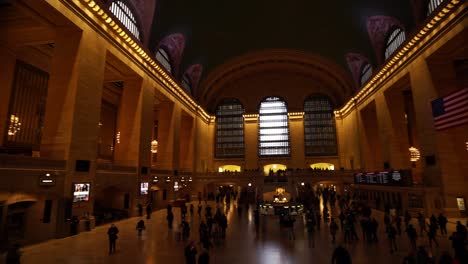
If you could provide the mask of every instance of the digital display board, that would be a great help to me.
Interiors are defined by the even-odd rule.
[[[362,172],[354,174],[354,182],[357,184],[366,184],[381,185],[404,186],[412,186],[413,182],[412,179],[411,170],[394,170],[392,171],[368,172]]]

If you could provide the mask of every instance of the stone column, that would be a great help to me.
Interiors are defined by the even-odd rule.
[[[194,138],[195,132],[195,121],[193,117],[186,115],[184,115],[181,120],[180,135],[180,164],[180,169],[184,171],[192,171],[193,163],[194,144],[195,140]]]
[[[100,112],[106,53],[104,41],[93,31],[80,31],[68,28],[58,28],[54,54],[52,59],[44,125],[41,147],[41,156],[59,160],[67,160],[63,189],[63,195],[59,200],[57,226],[58,236],[65,236],[70,233],[65,222],[65,208],[72,206],[72,215],[81,216],[88,212],[93,213],[93,194],[91,193],[91,200],[78,205],[71,202],[73,198],[72,183],[77,182],[84,182],[91,183],[91,192],[94,190],[93,182],[95,177],[95,163],[97,146],[98,126]],[[76,160],[82,160],[89,163],[89,168],[82,171],[75,171]]]
[[[258,168],[258,131],[259,127],[258,122],[258,118],[254,120],[245,120],[244,125],[244,129],[245,151],[245,168],[249,170]]]
[[[289,166],[294,169],[308,167],[305,163],[305,159],[304,130],[304,125],[303,118],[296,117],[290,118],[289,116],[290,143],[291,151],[291,162]]]
[[[179,143],[180,135],[179,137],[181,114],[181,110],[179,106],[170,101],[163,101],[158,106],[158,157],[156,167],[163,170],[178,170],[179,166]]]

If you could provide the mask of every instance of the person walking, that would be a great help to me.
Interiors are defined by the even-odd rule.
[[[197,212],[199,217],[201,217],[202,207],[201,203],[197,205],[199,206],[198,207]]]
[[[404,220],[405,224],[405,228],[408,228],[408,226],[410,222],[412,217],[411,216],[409,212],[410,211],[406,211],[405,213]]]
[[[416,250],[416,248],[417,233],[416,229],[411,225],[413,224],[409,224],[406,230],[406,232],[410,241],[411,247],[412,245],[413,250]]]
[[[352,264],[352,262],[351,257],[349,253],[345,248],[340,245],[334,250],[334,251],[332,255],[332,264]]]
[[[9,248],[6,254],[5,263],[8,264],[20,264],[20,261],[22,253],[20,249],[20,245],[19,244],[15,244]]]
[[[184,253],[186,261],[187,264],[196,264],[196,258],[197,252],[194,241],[191,241],[186,247],[184,251]]]
[[[390,250],[390,254],[393,254],[394,251],[397,251],[396,238],[397,231],[395,227],[391,224],[390,223],[387,227],[387,234],[389,241]]]
[[[151,219],[152,209],[152,208],[150,203],[148,203],[146,207],[146,209],[147,219]]]
[[[402,221],[401,217],[397,214],[394,220],[395,222],[396,227],[398,235],[400,236],[401,235],[401,231]]]
[[[436,245],[436,247],[439,247],[439,245],[436,239],[436,235],[438,227],[437,226],[436,222],[432,221],[431,222],[429,225],[429,231],[427,232],[428,236],[429,242],[430,247],[432,248],[432,243],[433,241]]]
[[[205,250],[199,255],[198,260],[198,264],[209,264],[209,254],[207,250]]]
[[[315,222],[315,218],[313,217],[308,217],[307,220],[306,224],[307,226],[308,242],[309,249],[310,247],[314,248],[315,246],[315,239],[314,235],[315,231],[315,227],[316,223]]]
[[[143,207],[141,203],[140,203],[137,205],[138,209],[138,213],[141,218],[143,215]]]
[[[109,255],[116,252],[116,241],[117,240],[119,231],[117,227],[113,224],[111,224],[111,225],[107,232],[108,237],[109,241]]]
[[[173,225],[173,222],[174,216],[172,211],[169,211],[166,218],[168,222],[168,228],[171,229],[172,229]]]
[[[423,236],[423,232],[427,231],[426,230],[426,223],[424,215],[420,212],[418,214],[417,220],[418,219],[419,226],[420,230],[420,236]]]
[[[194,205],[192,204],[190,204],[190,209],[189,209],[191,217],[192,215],[193,217],[194,209]]]
[[[138,236],[141,236],[142,232],[145,228],[145,224],[144,220],[141,219],[137,224],[136,226],[136,230],[138,230]]]
[[[330,227],[330,233],[332,237],[332,243],[335,243],[336,239],[336,235],[338,228],[339,228],[337,223],[335,222],[334,218],[331,218]]]
[[[438,217],[438,223],[440,227],[440,231],[442,236],[447,235],[447,223],[448,221],[446,217],[441,213],[440,213]]]

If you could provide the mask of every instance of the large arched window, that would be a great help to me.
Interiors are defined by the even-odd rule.
[[[186,75],[188,74],[184,74],[182,80],[182,85],[186,90],[190,94],[191,94],[192,88],[191,82],[188,76]]]
[[[119,20],[137,39],[141,40],[140,35],[139,28],[137,25],[137,21],[134,14],[132,12],[128,6],[121,1],[115,1],[111,3],[110,9],[111,11]]]
[[[287,107],[284,101],[277,97],[269,97],[261,102],[259,112],[259,156],[285,156],[290,155],[289,130],[288,122]]]
[[[169,55],[167,53],[163,48],[160,48],[157,52],[156,54],[156,58],[158,62],[160,62],[163,67],[170,73],[172,74],[172,68]]]
[[[427,16],[428,16],[445,0],[429,0],[428,7],[428,11]]]
[[[368,63],[366,63],[362,69],[360,76],[360,84],[361,86],[365,84],[372,74],[372,68],[370,64]]]
[[[312,96],[305,101],[304,108],[304,125],[305,151],[306,155],[320,156],[333,155],[337,155],[336,136],[336,132],[335,123],[332,104],[327,96]]]
[[[388,59],[400,46],[405,40],[405,33],[401,28],[397,28],[390,32],[391,33],[387,39],[385,53],[385,59]]]
[[[216,141],[215,154],[216,158],[244,157],[244,127],[243,118],[244,108],[238,100],[234,99],[226,99],[217,107],[216,114]]]

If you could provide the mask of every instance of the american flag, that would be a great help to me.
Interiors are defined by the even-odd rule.
[[[434,125],[436,130],[441,130],[460,125],[468,123],[468,88],[464,88],[445,97],[439,98],[433,101],[432,102],[432,110],[434,121]]]

